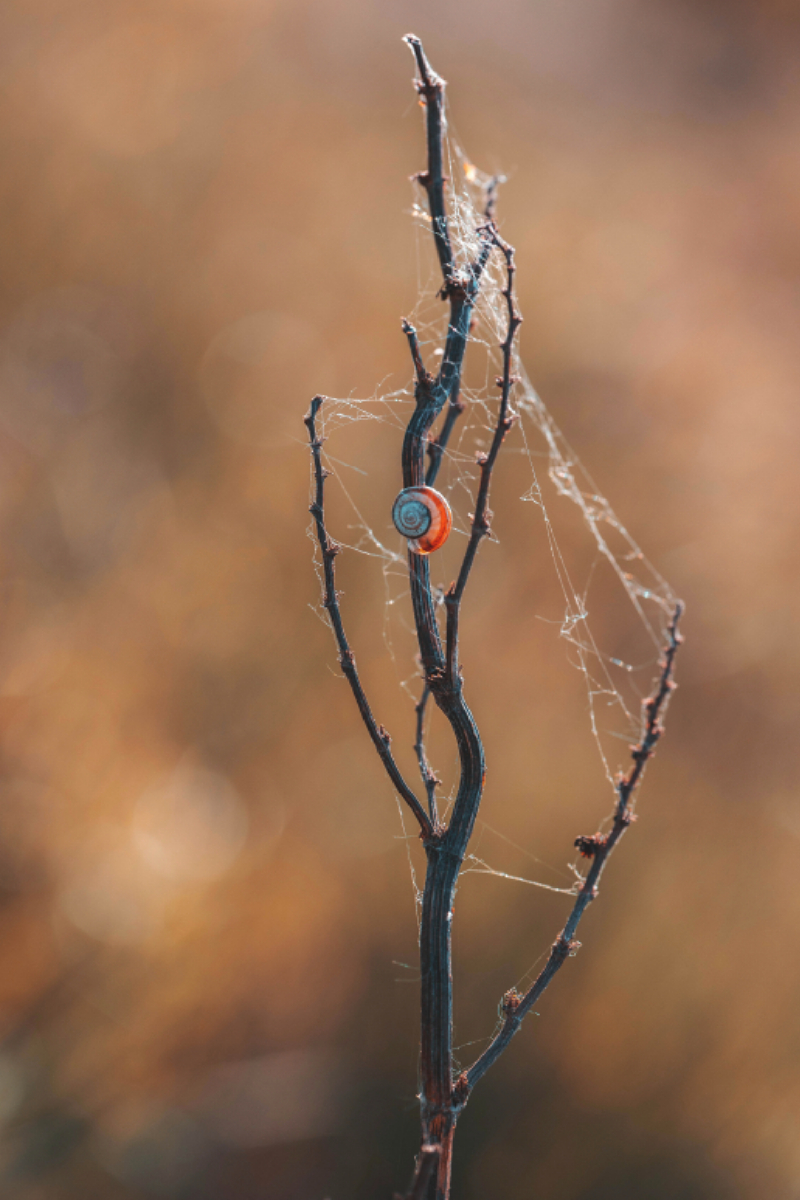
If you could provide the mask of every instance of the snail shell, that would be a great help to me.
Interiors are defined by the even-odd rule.
[[[396,529],[409,540],[410,548],[420,554],[428,554],[440,548],[449,535],[452,525],[452,513],[445,497],[432,488],[423,486],[403,489],[393,505],[392,516]]]

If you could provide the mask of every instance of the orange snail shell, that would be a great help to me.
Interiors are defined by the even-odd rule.
[[[452,514],[448,503],[444,496],[432,488],[423,486],[403,489],[393,505],[392,516],[397,531],[409,539],[410,548],[420,554],[426,555],[441,547],[449,535],[452,525]]]

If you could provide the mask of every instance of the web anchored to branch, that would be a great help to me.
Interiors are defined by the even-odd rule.
[[[422,1146],[410,1195],[424,1197],[434,1186],[437,1200],[448,1197],[454,1125],[475,1084],[501,1054],[542,992],[578,945],[574,936],[612,851],[632,821],[634,793],[662,732],[662,721],[670,696],[681,606],[587,475],[533,388],[518,357],[514,251],[500,234],[494,217],[499,180],[479,173],[447,135],[443,82],[430,67],[418,38],[407,37],[419,70],[416,86],[425,114],[429,165],[415,180],[426,201],[413,206],[418,226],[434,244],[439,277],[435,288],[425,279],[414,314],[403,322],[414,370],[414,385],[366,401],[314,398],[307,420],[313,461],[312,516],[324,609],[336,639],[341,664],[365,724],[397,794],[418,825],[428,860],[420,913]],[[522,497],[533,516],[532,536],[552,563],[560,612],[546,598],[539,616],[553,623],[584,683],[590,727],[615,798],[607,831],[578,837],[574,846],[589,867],[566,889],[494,869],[468,848],[484,791],[483,743],[463,692],[460,643],[462,603],[482,542],[495,537],[488,498],[500,451],[526,470]],[[474,1064],[454,1078],[450,929],[457,878],[470,872],[491,874],[572,895],[572,909],[539,974],[526,991],[508,990],[501,1004],[501,1024]],[[334,561],[341,547],[329,537],[325,512],[326,464],[337,463],[337,480],[351,508],[349,548],[380,563],[386,589],[386,640],[394,654],[391,615],[403,600],[413,615],[421,675],[416,691],[408,678],[401,681],[414,697],[414,745],[420,783],[409,784],[393,755],[389,735],[373,716],[344,627]],[[440,536],[418,539],[394,516],[409,538],[407,545],[364,518],[370,489],[358,500],[344,478],[344,462],[329,455],[334,434],[360,421],[377,421],[394,428],[402,439],[403,486],[410,520],[441,518]],[[447,719],[458,750],[459,780],[446,808],[440,812],[439,783],[425,749],[426,719],[431,700]],[[448,535],[447,500],[455,518],[451,546],[457,550],[453,584],[433,587],[429,551]],[[623,600],[630,616],[626,628],[597,638],[589,610]],[[632,744],[630,768],[619,770],[621,739]]]
[[[589,724],[609,783],[613,789],[620,748],[613,743],[637,738],[641,727],[640,702],[646,693],[678,599],[602,495],[530,382],[514,343],[511,364],[515,425],[504,452],[522,459],[529,478],[520,499],[534,509],[532,527],[538,543],[544,538],[561,604],[560,614],[553,595],[534,617],[552,624],[585,683]],[[501,366],[499,345],[505,337],[503,258],[494,253],[485,265],[473,312],[465,374],[428,443],[426,481],[447,495],[454,513],[453,539],[467,539],[478,474],[476,456],[488,449],[496,419],[493,382]],[[404,432],[414,403],[413,389],[406,387],[369,399],[326,399],[317,424],[325,443],[325,460],[351,510],[344,537],[336,530],[341,547],[375,559],[382,567],[386,592],[385,628],[390,649],[394,652],[393,616],[408,596],[406,554],[384,511],[385,527],[377,527],[354,492],[367,493],[364,478],[353,482],[353,472],[371,476],[364,464],[347,461],[347,430],[358,422],[374,422]],[[477,254],[487,195],[495,180],[482,174],[446,139],[451,185],[449,226],[456,264],[469,263]],[[438,290],[426,279],[408,325],[414,330],[420,355],[441,363],[442,306]],[[604,644],[589,615],[613,596],[611,576],[619,599],[629,605],[630,619],[618,639],[625,648]],[[420,228],[430,236],[430,217],[415,203],[413,213]],[[575,522],[563,516],[565,506],[581,520],[582,535]],[[403,682],[418,704],[412,677],[403,676]],[[493,527],[492,538],[503,537],[503,530]]]

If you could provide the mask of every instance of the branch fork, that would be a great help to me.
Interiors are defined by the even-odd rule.
[[[502,373],[495,381],[501,395],[490,448],[476,456],[479,480],[467,543],[457,576],[442,596],[433,592],[428,557],[409,549],[408,571],[423,684],[416,710],[414,750],[427,804],[423,805],[400,771],[391,752],[391,735],[373,716],[345,633],[335,580],[334,561],[341,548],[328,536],[325,521],[322,446],[316,423],[325,397],[315,396],[306,420],[313,466],[314,498],[310,507],[322,556],[324,605],[337,643],[340,661],[366,727],[393,786],[417,822],[427,858],[420,927],[421,1007],[420,1098],[422,1140],[407,1200],[448,1200],[454,1135],[457,1120],[478,1081],[503,1053],[528,1013],[569,957],[581,947],[575,937],[581,918],[598,893],[598,884],[610,854],[635,818],[631,808],[635,790],[663,732],[661,721],[672,689],[682,605],[676,607],[669,629],[656,693],[643,702],[642,736],[631,750],[632,766],[616,780],[617,799],[610,831],[576,838],[573,845],[590,864],[576,891],[572,909],[537,978],[524,994],[510,988],[499,1002],[501,1025],[488,1046],[470,1067],[453,1079],[451,927],[456,886],[481,802],[485,778],[484,750],[477,725],[466,703],[459,654],[459,623],[463,598],[481,541],[491,535],[490,483],[502,443],[517,419],[509,401],[518,376],[513,373],[516,336],[523,319],[516,306],[514,249],[498,233],[494,218],[498,176],[486,184],[485,220],[476,230],[478,245],[474,260],[461,267],[455,262],[444,195],[444,80],[431,69],[419,39],[411,34],[404,39],[412,50],[418,71],[415,87],[425,108],[428,167],[413,178],[425,189],[442,277],[441,296],[449,301],[450,311],[438,373],[427,371],[414,325],[406,319],[402,323],[415,372],[415,406],[404,435],[402,451],[403,488],[433,485],[464,405],[460,395],[463,365],[482,279],[491,252],[501,254],[505,268],[506,331],[501,343]],[[427,707],[430,696],[450,724],[459,754],[460,780],[448,825],[441,822],[435,797],[439,781],[426,756],[424,733]],[[436,610],[444,603],[445,631],[440,631]],[[431,429],[447,405],[438,433]]]

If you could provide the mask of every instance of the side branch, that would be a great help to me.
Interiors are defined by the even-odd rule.
[[[658,686],[654,695],[643,702],[644,728],[639,743],[631,749],[632,767],[617,780],[617,800],[612,827],[608,833],[576,838],[575,845],[584,856],[593,859],[592,864],[577,894],[573,908],[564,928],[553,945],[545,966],[527,993],[521,996],[513,989],[504,995],[501,1007],[504,1020],[500,1030],[484,1052],[462,1077],[462,1096],[465,1104],[470,1091],[503,1052],[520,1026],[524,1018],[545,990],[566,959],[576,953],[580,946],[574,939],[581,919],[589,905],[598,896],[597,886],[607,861],[615,846],[634,819],[629,807],[636,788],[663,732],[661,720],[671,693],[676,686],[673,679],[675,657],[682,640],[678,628],[684,606],[679,602],[676,607],[668,631],[668,640],[664,649]]]
[[[438,435],[430,440],[427,445],[428,463],[425,475],[425,485],[432,487],[436,481],[442,461],[454,428],[458,419],[464,411],[466,406],[460,395],[460,385],[456,384],[451,394],[444,420]]]
[[[426,369],[422,357],[417,332],[415,328],[405,317],[402,322],[402,328],[407,338],[414,366],[417,383],[417,388],[422,388],[429,393],[433,383],[433,378]]]
[[[424,725],[426,708],[430,693],[429,685],[425,682],[419,702],[415,705],[416,723],[416,736],[413,748],[417,756],[420,775],[426,790],[429,812],[434,827],[438,826],[438,813],[435,793],[440,781],[430,766],[425,750],[424,737]]]
[[[433,486],[437,478],[441,464],[455,426],[466,406],[460,395],[460,380],[452,389],[446,414],[439,433],[429,440],[427,448],[428,462],[425,477],[425,485]],[[495,175],[490,178],[485,186],[485,203],[484,214],[488,226],[494,228],[497,192],[498,188],[505,180],[505,176]]]
[[[501,397],[496,425],[489,453],[479,455],[480,481],[470,535],[458,577],[446,594],[447,622],[446,656],[448,677],[452,687],[457,687],[459,676],[458,649],[458,632],[461,602],[480,543],[484,537],[489,536],[491,514],[488,503],[492,473],[502,442],[516,419],[510,408],[510,393],[516,377],[512,375],[514,340],[522,318],[516,306],[513,287],[515,271],[514,249],[502,239],[494,226],[490,225],[488,229],[491,240],[503,254],[506,264],[506,285],[502,292],[506,302],[507,312],[506,336],[500,347],[503,355],[503,375],[496,381],[501,390]]]
[[[416,330],[408,320],[403,321],[403,330],[408,340],[416,375],[415,397],[416,406],[404,437],[402,460],[404,487],[419,486],[425,479],[424,457],[428,432],[447,401],[459,389],[464,359],[469,338],[471,318],[493,242],[485,228],[480,233],[480,245],[476,259],[470,264],[450,298],[451,316],[443,349],[442,364],[435,378],[427,372],[422,361]]]
[[[327,611],[339,651],[341,667],[349,683],[365,725],[381,760],[396,790],[408,806],[418,823],[424,839],[433,835],[432,822],[417,798],[402,776],[390,750],[391,739],[384,727],[376,722],[359,678],[354,657],[345,633],[335,586],[334,560],[340,548],[327,534],[324,513],[324,480],[329,473],[322,467],[321,452],[323,440],[317,436],[316,418],[324,398],[318,395],[312,401],[305,423],[308,429],[315,477],[315,499],[309,509],[315,521],[317,538],[322,556],[324,577],[323,606]]]
[[[428,462],[425,475],[425,484],[432,487],[435,482],[452,433],[459,418],[464,411],[466,406],[460,395],[460,377],[452,389],[444,421],[438,434],[430,439],[427,446]],[[486,201],[484,213],[488,227],[494,227],[497,187],[506,180],[504,176],[493,176],[486,185]],[[420,372],[417,366],[417,376],[420,380]],[[418,360],[415,356],[415,367]]]

